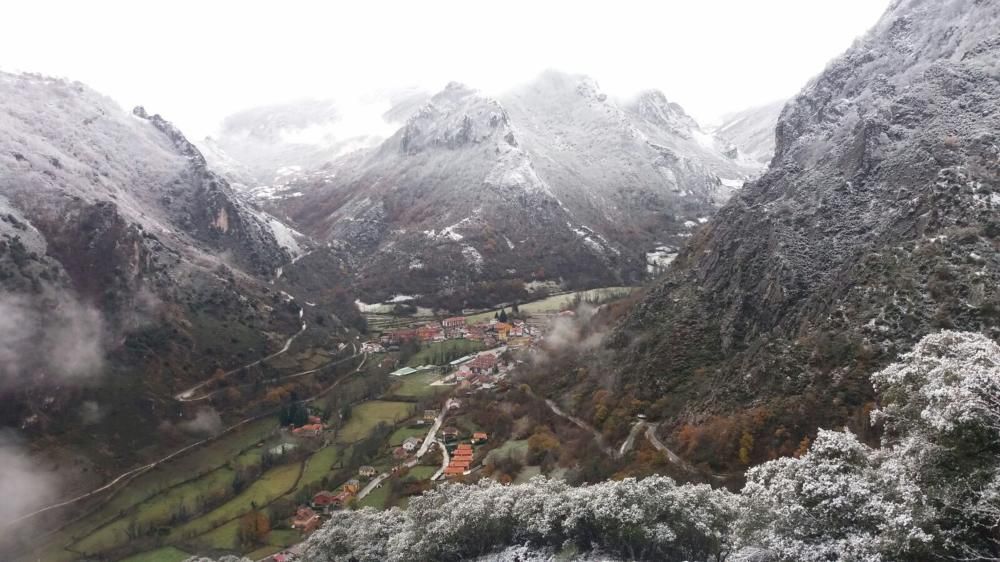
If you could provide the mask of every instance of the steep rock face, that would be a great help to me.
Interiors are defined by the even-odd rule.
[[[686,246],[663,281],[653,288],[612,337],[626,384],[647,397],[664,397],[669,415],[687,412],[689,420],[707,412],[733,411],[735,405],[779,406],[793,410],[812,404],[819,408],[800,412],[804,425],[783,438],[793,442],[809,424],[841,423],[872,396],[866,375],[929,332],[946,327],[982,331],[995,339],[1000,337],[1000,177],[1000,83],[998,79],[1000,6],[993,2],[970,0],[933,2],[898,0],[866,37],[835,61],[786,106],[777,127],[776,154],[768,172],[737,195]]]
[[[32,75],[0,74],[0,273],[0,327],[5,343],[0,346],[0,398],[3,402],[0,425],[18,427],[32,437],[43,435],[58,442],[63,433],[78,431],[76,411],[82,399],[90,399],[112,413],[90,431],[107,445],[89,453],[123,455],[119,461],[138,450],[135,439],[157,426],[170,396],[216,368],[259,355],[299,327],[298,311],[266,283],[298,248],[286,228],[238,198],[225,181],[209,171],[201,154],[169,123],[138,108],[132,116],[104,97],[80,84]]]
[[[523,298],[522,285],[534,281],[556,281],[568,286],[638,282],[646,272],[647,251],[679,245],[753,170],[727,158],[682,110],[654,91],[623,105],[609,98],[587,77],[546,72],[530,85],[494,100],[460,84],[451,84],[409,118],[405,126],[377,148],[350,154],[268,195],[267,207],[312,236],[345,245],[357,266],[364,298],[383,299],[396,292],[436,295],[435,304],[457,307],[474,304],[463,298],[472,293],[492,293],[494,288],[482,284],[502,285],[507,298]]]

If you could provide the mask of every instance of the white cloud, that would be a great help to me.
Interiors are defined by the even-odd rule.
[[[702,120],[792,94],[877,20],[890,0],[708,0],[697,2],[602,2],[513,0],[501,3],[450,1],[291,2],[175,0],[143,3],[142,8],[123,0],[86,2],[39,0],[5,5],[0,47],[4,69],[33,71],[79,79],[129,106],[140,103],[171,118],[196,137],[211,132],[218,118],[247,106],[308,96],[352,97],[374,89],[420,84],[435,90],[451,80],[458,80],[495,93],[550,67],[593,75],[609,93],[625,95],[641,88],[658,87]]]

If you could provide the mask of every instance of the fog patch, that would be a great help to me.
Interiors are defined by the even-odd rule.
[[[90,400],[82,402],[80,409],[80,414],[81,422],[85,425],[94,425],[104,418],[106,413],[96,401]]]
[[[29,456],[22,440],[9,431],[0,431],[0,499],[0,522],[6,523],[14,520],[52,502],[57,497],[58,481],[53,473],[40,470],[37,464]],[[4,546],[0,537],[0,549]]]
[[[13,388],[29,382],[33,384],[44,383],[52,384],[83,383],[99,374],[104,366],[104,324],[100,313],[94,308],[63,294],[58,296],[29,298],[22,295],[0,295],[0,389]]]
[[[598,310],[596,306],[583,302],[570,312],[563,312],[551,319],[549,329],[542,341],[540,348],[542,352],[533,355],[534,360],[538,365],[547,362],[552,355],[568,352],[586,352],[599,347],[606,333],[602,330],[595,330],[591,320]]]
[[[205,436],[209,436],[216,435],[222,431],[223,427],[223,423],[220,415],[213,407],[203,407],[198,409],[193,419],[180,422],[177,426],[183,432],[194,435]]]

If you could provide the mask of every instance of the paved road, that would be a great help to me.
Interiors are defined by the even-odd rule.
[[[307,323],[303,320],[300,330],[288,338],[280,350],[265,357],[256,360],[252,362],[230,370],[223,373],[222,377],[224,378],[243,370],[251,368],[257,365],[286,353],[296,338],[298,338],[307,328]],[[214,376],[176,395],[175,399],[182,402],[196,401],[205,399],[208,395],[200,397],[194,397],[193,394],[214,380]],[[303,318],[304,310],[299,308],[299,317]]]
[[[431,480],[438,480],[444,472],[446,468],[450,463],[450,456],[447,450],[445,443],[442,441],[438,440],[439,448],[442,452],[442,464],[438,471],[431,477]]]
[[[565,412],[553,401],[545,398],[545,402],[554,413],[570,421],[585,430],[591,432],[594,436],[595,440],[603,451],[609,456],[616,459],[618,456],[615,450],[608,446],[605,442],[603,435],[594,428],[579,418]]]
[[[618,452],[618,458],[622,457],[630,451],[634,445],[634,441],[637,436],[645,426],[646,424],[645,420],[638,420],[632,427],[628,436],[621,446]]]
[[[448,410],[448,405],[450,398],[445,403],[428,432],[421,446],[418,450],[414,457],[403,463],[402,466],[409,468],[416,466],[420,458],[428,452],[431,443],[436,442],[436,434],[441,425]],[[380,484],[391,475],[391,472],[383,472],[377,476],[364,487],[358,494],[358,499],[362,499],[366,496]],[[439,447],[443,452],[443,456],[445,460],[439,472],[443,472],[448,463],[448,453],[444,446],[444,443],[438,441]],[[438,475],[436,473],[432,480],[436,479]]]

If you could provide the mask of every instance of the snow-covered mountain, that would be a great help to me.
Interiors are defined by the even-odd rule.
[[[298,308],[269,285],[276,272],[301,252],[303,237],[248,203],[207,166],[202,154],[167,121],[140,108],[126,113],[111,100],[78,83],[32,75],[0,74],[0,209],[0,388],[5,398],[0,424],[56,438],[72,428],[72,416],[61,415],[85,397],[115,412],[91,432],[107,446],[86,455],[114,454],[117,467],[136,449],[115,424],[156,428],[161,402],[220,365],[232,365],[244,357],[256,357],[301,326]]]
[[[1000,151],[997,133],[1000,128],[1000,39],[1000,3],[977,0],[896,0],[870,33],[834,61],[785,106],[777,126],[775,156],[767,172],[736,195],[684,248],[662,281],[652,288],[611,339],[627,386],[650,398],[672,397],[665,414],[676,419],[704,419],[713,412],[733,421],[751,408],[769,419],[748,437],[768,444],[748,451],[749,458],[765,458],[769,451],[793,452],[805,432],[860,420],[856,427],[866,431],[872,390],[867,376],[926,334],[948,328],[979,332],[1000,340]]]
[[[737,148],[741,157],[752,160],[763,166],[767,166],[773,157],[775,149],[775,128],[782,110],[788,100],[779,100],[768,104],[754,107],[725,116],[721,125],[713,131],[715,136],[724,139]]]
[[[602,283],[635,283],[645,274],[647,252],[677,246],[756,170],[756,165],[729,158],[693,120],[658,92],[648,92],[624,103],[608,98],[589,77],[548,71],[529,84],[495,99],[453,82],[421,108],[395,134],[377,147],[343,156],[322,168],[302,175],[266,195],[268,208],[319,240],[343,242],[354,257],[364,298],[385,298],[395,292],[451,295],[447,304],[460,307],[470,285],[489,283],[505,287],[486,291],[519,298],[523,283],[545,280],[575,285]]]

